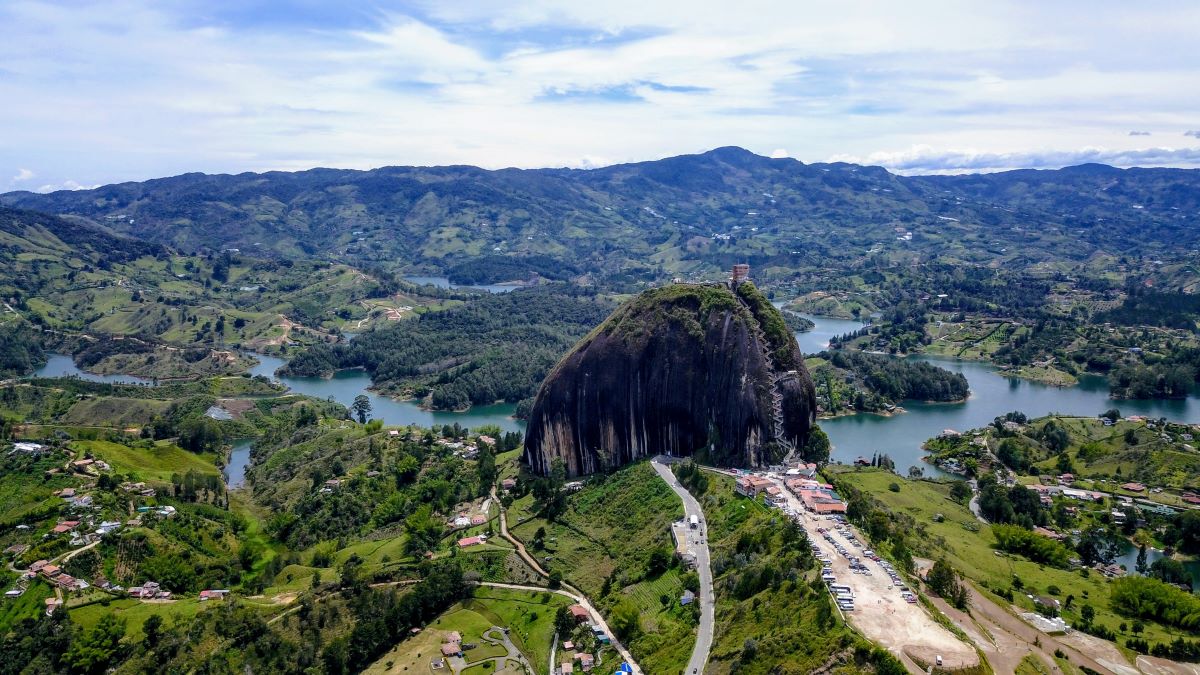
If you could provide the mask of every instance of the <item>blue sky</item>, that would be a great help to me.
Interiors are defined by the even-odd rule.
[[[3,0],[0,17],[0,190],[70,188],[198,171],[221,172],[469,163],[485,167],[598,166],[739,145],[765,155],[878,164],[903,173],[986,171],[1098,161],[1123,166],[1200,166],[1200,4],[1187,2],[723,2],[391,2],[139,0],[51,2]]]

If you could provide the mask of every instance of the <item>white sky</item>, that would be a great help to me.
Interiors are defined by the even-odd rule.
[[[485,167],[591,166],[650,159],[732,145],[807,161],[840,160],[879,164],[907,173],[1050,167],[1093,161],[1122,165],[1200,167],[1200,4],[1188,2],[721,2],[692,1],[333,3],[316,0],[177,0],[113,2],[2,0],[0,4],[0,190],[70,188],[183,173],[470,163]]]

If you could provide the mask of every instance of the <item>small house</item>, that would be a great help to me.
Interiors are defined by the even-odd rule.
[[[588,610],[579,604],[573,604],[568,609],[577,624],[580,623],[586,622],[590,617]]]

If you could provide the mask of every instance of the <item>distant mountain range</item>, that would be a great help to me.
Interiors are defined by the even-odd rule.
[[[473,280],[502,280],[566,262],[579,272],[659,276],[704,274],[744,259],[764,270],[836,265],[874,256],[900,264],[916,259],[955,263],[1025,266],[1057,260],[1080,261],[1096,253],[1168,255],[1196,246],[1200,231],[1200,170],[1122,169],[1092,164],[1055,170],[1024,170],[978,175],[905,177],[874,167],[845,164],[804,164],[796,160],[766,158],[734,146],[697,154],[591,170],[546,169],[489,171],[470,166],[388,167],[365,171],[325,169],[229,175],[186,174],[169,178],[46,194],[15,192],[0,195],[0,205],[76,217],[121,234],[187,251],[232,248],[284,257],[316,257],[448,271],[470,260]]]

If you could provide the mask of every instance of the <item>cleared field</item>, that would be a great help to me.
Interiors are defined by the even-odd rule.
[[[547,667],[554,631],[554,620],[558,608],[569,604],[569,599],[555,593],[484,587],[478,587],[473,598],[456,605],[436,619],[419,634],[399,643],[364,672],[373,673],[428,672],[431,659],[438,657],[443,638],[450,631],[460,632],[464,644],[479,645],[464,652],[467,662],[506,655],[505,649],[482,640],[483,633],[495,626],[510,628],[509,638],[533,665],[538,674],[548,675]],[[478,672],[492,672],[489,663],[487,668]]]
[[[144,480],[169,482],[173,474],[184,474],[190,471],[207,474],[215,474],[219,472],[214,463],[215,458],[210,455],[198,455],[164,442],[159,442],[148,448],[134,448],[120,444],[106,441],[73,441],[70,447],[80,453],[88,453],[109,463],[119,473],[131,473]]]
[[[113,614],[127,621],[127,634],[130,639],[137,640],[142,639],[142,625],[152,615],[161,615],[166,622],[187,620],[209,607],[218,605],[216,601],[201,603],[197,598],[193,597],[169,602],[157,602],[149,603],[131,599],[113,600],[106,606],[100,602],[70,610],[71,620],[89,631],[104,615]]]
[[[171,402],[148,399],[133,399],[114,397],[82,400],[71,407],[63,417],[63,422],[67,424],[90,425],[106,425],[118,427],[141,426],[150,422],[153,416],[164,413]]]

